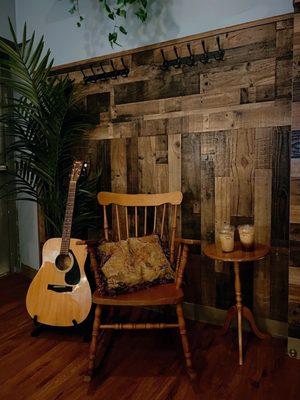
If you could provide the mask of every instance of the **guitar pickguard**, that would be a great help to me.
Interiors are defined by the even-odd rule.
[[[78,263],[76,258],[74,254],[71,250],[68,251],[72,254],[74,262],[72,267],[65,275],[65,282],[69,285],[75,285],[79,283],[80,279],[80,271]]]

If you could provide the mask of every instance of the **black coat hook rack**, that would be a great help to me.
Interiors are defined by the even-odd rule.
[[[92,65],[89,66],[89,67],[91,71],[91,75],[86,75],[83,69],[81,67],[80,70],[83,76],[83,80],[85,84],[92,83],[94,83],[100,80],[101,81],[106,81],[110,79],[116,79],[119,77],[124,77],[122,78],[128,77],[129,72],[130,72],[128,67],[126,66],[123,58],[121,58],[121,62],[123,68],[119,69],[116,68],[114,63],[113,60],[110,60],[111,70],[109,71],[105,71],[102,61],[97,66],[96,64]],[[96,73],[94,69],[96,66],[100,67],[101,71],[101,73]]]
[[[191,47],[190,43],[187,43],[187,47],[189,55],[184,57],[180,57],[178,50],[176,46],[172,47],[176,58],[167,61],[165,53],[163,49],[161,49],[161,53],[163,61],[161,65],[161,69],[165,71],[170,69],[171,67],[178,68],[184,65],[190,66],[194,66],[196,63],[200,62],[206,65],[210,60],[222,61],[224,60],[225,50],[221,48],[220,39],[219,35],[216,38],[217,50],[212,51],[208,51],[206,45],[205,40],[201,41],[203,52],[202,54],[194,55]]]

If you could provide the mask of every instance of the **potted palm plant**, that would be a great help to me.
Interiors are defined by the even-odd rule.
[[[51,69],[53,61],[50,57],[50,51],[44,51],[44,41],[43,37],[36,42],[34,32],[28,39],[25,23],[21,45],[18,41],[14,30],[10,23],[12,42],[0,41],[0,84],[13,94],[2,105],[2,113],[0,120],[4,127],[8,139],[6,147],[6,158],[8,167],[5,181],[0,187],[0,196],[15,196],[19,199],[33,201],[39,204],[45,223],[46,237],[57,236],[61,235],[67,192],[66,188],[73,160],[74,148],[79,145],[81,141],[92,126],[91,122],[82,105],[82,98],[77,88],[68,77],[59,78],[51,76]],[[95,225],[96,215],[96,205],[95,194],[97,182],[97,177],[79,182],[73,223],[74,235],[78,236],[88,227]]]

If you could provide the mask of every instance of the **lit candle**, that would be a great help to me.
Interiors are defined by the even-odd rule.
[[[238,228],[240,240],[244,249],[244,250],[248,251],[253,249],[254,241],[254,226],[252,225],[242,225],[238,227]]]
[[[232,252],[234,249],[234,227],[233,227],[229,225],[224,225],[222,229],[220,230],[219,235],[221,246],[223,252]]]

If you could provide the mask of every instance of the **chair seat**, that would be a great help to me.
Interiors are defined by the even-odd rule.
[[[183,293],[181,289],[177,289],[175,283],[159,285],[149,288],[132,293],[129,293],[112,297],[114,296],[104,296],[100,295],[99,290],[94,291],[93,300],[94,304],[105,305],[128,306],[141,306],[177,304],[183,301]]]

